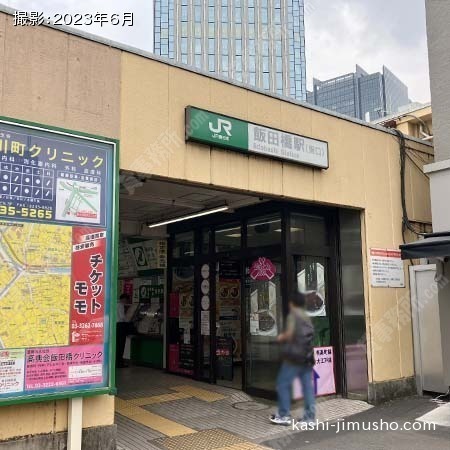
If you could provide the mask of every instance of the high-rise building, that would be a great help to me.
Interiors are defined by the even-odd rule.
[[[408,87],[384,65],[382,73],[378,72],[370,74],[357,65],[355,72],[324,81],[313,79],[313,91],[307,93],[307,101],[312,104],[363,120],[372,121],[397,112],[400,107],[410,103],[408,95]]]
[[[304,21],[304,0],[155,0],[154,9],[154,53],[211,73],[215,73],[258,88],[282,95],[290,96],[300,100],[306,100],[305,36]]]

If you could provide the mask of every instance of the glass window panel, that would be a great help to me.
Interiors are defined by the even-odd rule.
[[[201,54],[201,50],[202,46],[201,43],[201,39],[195,39],[195,54]]]
[[[291,243],[312,246],[316,245],[321,246],[328,245],[328,235],[326,223],[324,217],[317,216],[293,213],[290,220],[291,224]]]
[[[249,71],[252,72],[256,72],[256,60],[255,56],[250,56],[249,59]]]
[[[242,26],[238,24],[238,25],[235,26],[235,38],[239,38],[239,40],[242,36]]]
[[[196,6],[194,10],[194,17],[196,22],[201,22],[202,18],[202,10],[200,6]]]
[[[249,39],[255,39],[255,25],[248,24],[248,35]]]
[[[215,56],[210,54],[208,57],[208,68],[209,72],[215,72]]]
[[[276,88],[277,90],[282,89],[283,83],[283,78],[282,73],[278,72],[276,74]]]
[[[187,232],[185,233],[179,233],[174,236],[173,245],[173,249],[172,254],[174,258],[194,256],[194,232]]]
[[[209,253],[211,238],[211,230],[208,228],[204,228],[201,232],[201,250],[202,254],[207,254]]]
[[[209,38],[208,41],[208,51],[210,55],[216,54],[215,53],[215,39],[213,38]]]
[[[239,39],[235,41],[235,54],[238,55],[242,55],[242,40]]]
[[[222,54],[224,55],[228,55],[228,39],[222,39]]]
[[[232,250],[236,250],[240,249],[241,245],[241,227],[239,223],[233,223],[215,231],[215,242],[216,252],[223,252]]]
[[[187,53],[187,38],[182,38],[181,41],[181,49],[182,53]]]
[[[241,72],[242,70],[242,56],[236,56],[235,63],[235,68],[236,72]]]
[[[267,8],[261,8],[261,21],[263,24],[267,24],[268,22],[268,12]]]
[[[312,256],[295,257],[295,265],[297,286],[298,290],[306,295],[306,310],[313,322],[315,330],[315,346],[329,346],[331,342],[330,329],[330,325],[327,296],[327,261],[325,258]]]
[[[187,21],[188,19],[188,7],[186,6],[182,6],[181,13],[181,20],[183,21]]]
[[[235,10],[235,23],[241,23],[242,21],[242,9],[240,7],[236,7]]]
[[[281,243],[281,219],[278,214],[276,215],[271,215],[259,217],[248,221],[247,230],[247,243],[248,247],[258,247],[279,244]]]
[[[222,23],[226,23],[228,19],[228,6],[222,6],[221,9],[221,13]]]

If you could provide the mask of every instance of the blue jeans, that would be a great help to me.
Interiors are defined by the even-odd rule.
[[[310,420],[315,421],[315,400],[313,380],[312,374],[313,368],[309,366],[294,365],[286,362],[283,362],[278,374],[276,386],[278,397],[278,414],[281,416],[289,416],[291,403],[292,389],[293,382],[296,377],[299,377],[302,385],[304,405],[304,415],[302,419],[310,421]]]

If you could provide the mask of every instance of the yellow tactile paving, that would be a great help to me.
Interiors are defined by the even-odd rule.
[[[198,388],[192,386],[186,385],[182,385],[180,386],[170,387],[170,389],[175,391],[180,392],[187,394],[191,396],[207,402],[212,402],[225,399],[226,397],[224,395],[204,389]]]
[[[154,404],[161,403],[178,400],[192,397],[192,395],[182,392],[174,392],[176,393],[165,394],[154,396],[137,398],[128,400],[128,402],[137,406],[149,405]]]
[[[249,442],[245,442],[245,443],[231,445],[231,446],[222,447],[215,450],[269,450],[269,448],[268,447],[264,447],[254,443]]]
[[[243,445],[247,443],[246,439],[221,429],[212,429],[208,430],[203,430],[193,434],[181,436],[162,438],[156,441],[163,445],[160,445],[168,450],[218,450],[224,448],[224,445],[228,445],[228,447],[233,448],[233,446]],[[241,448],[239,447],[235,447],[236,450]],[[245,450],[247,448],[241,447]]]
[[[134,403],[116,397],[115,402],[115,411],[120,414],[134,421],[161,433],[169,437],[179,436],[189,434],[196,433],[196,430],[186,427],[185,426],[148,411],[138,406]]]
[[[165,435],[171,437],[192,434],[197,431],[160,416],[142,409],[143,413],[129,417],[134,421],[148,427]]]
[[[136,405],[124,400],[117,397],[115,399],[115,411],[120,414],[126,417],[132,418],[135,415],[141,414],[144,410]]]

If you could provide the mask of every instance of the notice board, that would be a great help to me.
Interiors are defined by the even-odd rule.
[[[114,348],[116,289],[117,279],[116,218],[117,142],[112,140],[0,118],[0,404],[109,393],[114,385],[114,374],[112,364]]]
[[[395,250],[372,248],[370,251],[371,286],[375,287],[405,288],[405,282],[404,265],[401,256],[401,250]]]

